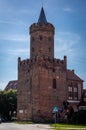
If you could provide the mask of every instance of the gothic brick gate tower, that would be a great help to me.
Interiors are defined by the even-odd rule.
[[[59,106],[60,108],[64,100],[67,100],[67,91],[66,72],[66,57],[65,55],[63,60],[62,60],[54,58],[54,33],[55,29],[53,25],[47,21],[44,11],[44,10],[42,7],[39,18],[37,23],[32,24],[30,27],[30,59],[28,59],[21,61],[21,58],[18,58],[18,89],[17,116],[19,120],[33,120],[38,121],[42,120],[42,121],[47,119],[48,120],[53,119],[53,116],[52,111],[54,106]]]

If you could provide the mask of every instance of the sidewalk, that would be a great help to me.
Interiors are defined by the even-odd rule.
[[[49,125],[43,124],[22,124],[8,123],[1,123],[0,126],[0,130],[52,130],[52,129]]]

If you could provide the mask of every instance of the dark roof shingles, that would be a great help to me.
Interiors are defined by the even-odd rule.
[[[38,21],[39,24],[46,24],[47,22],[47,21],[43,7],[41,9],[40,15]]]

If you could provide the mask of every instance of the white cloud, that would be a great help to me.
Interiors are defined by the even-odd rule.
[[[67,7],[63,9],[63,11],[71,13],[73,13],[75,11],[71,8]]]
[[[55,38],[55,57],[63,59],[63,56],[66,55],[67,57],[67,64],[68,68],[72,68],[70,69],[74,68],[77,73],[85,82],[86,78],[86,75],[84,71],[85,64],[86,64],[85,60],[85,56],[84,58],[81,50],[82,43],[81,45],[82,41],[81,43],[81,38],[78,34],[69,32],[57,32]],[[86,82],[84,84],[84,86],[86,86]]]
[[[79,44],[80,38],[81,37],[77,34],[69,32],[57,32],[55,38],[55,53],[57,58],[59,55],[60,58],[65,55],[67,55],[67,56],[72,58],[76,55],[77,55],[76,51],[76,47],[75,47],[78,42]]]
[[[7,24],[18,24],[16,22],[12,21],[0,20],[0,23]]]
[[[11,50],[13,49],[6,51],[9,53],[7,54],[14,55],[19,55],[24,54],[22,55],[27,54],[29,53],[29,49],[27,48],[23,48],[25,49],[15,49]]]
[[[9,24],[18,25],[22,25],[28,28],[28,25],[27,25],[22,21],[15,19],[11,20],[7,21],[9,20],[0,20],[0,23],[3,24]]]
[[[18,11],[20,12],[18,13],[22,13],[26,14],[31,15],[35,14],[36,11],[33,9],[34,10],[30,9],[22,9]]]
[[[13,41],[18,41],[23,42],[28,40],[28,36],[24,35],[14,34],[0,34],[0,40],[4,40]]]

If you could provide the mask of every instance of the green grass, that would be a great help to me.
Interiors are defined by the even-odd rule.
[[[76,125],[64,124],[51,124],[51,125],[53,128],[53,130],[86,130],[86,125]]]

